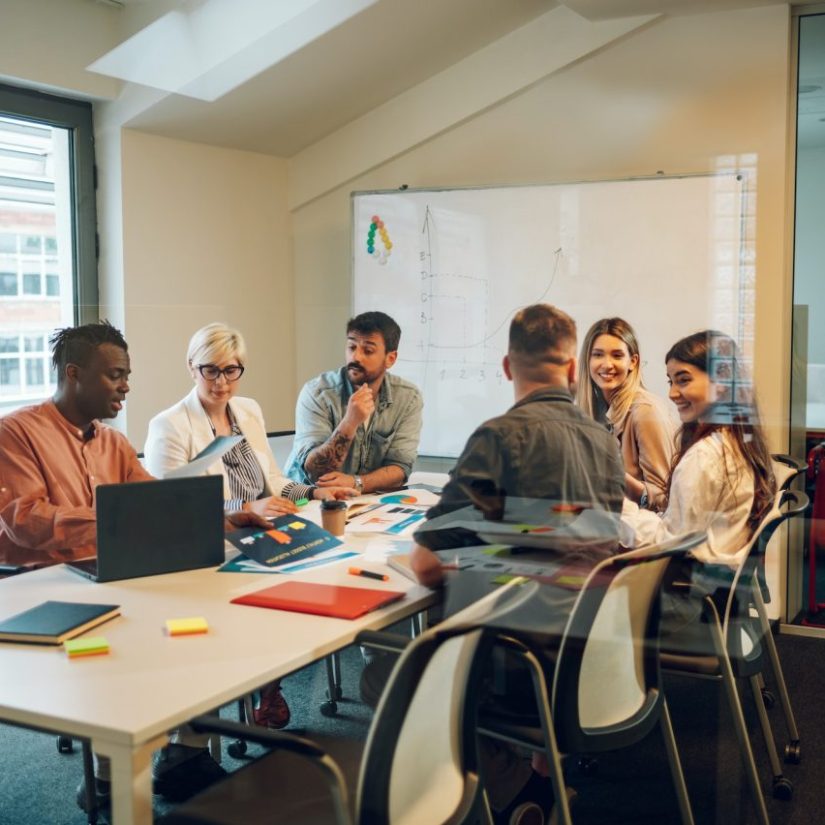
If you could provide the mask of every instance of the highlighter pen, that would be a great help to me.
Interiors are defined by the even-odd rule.
[[[351,567],[347,569],[349,574],[363,577],[383,581],[389,581],[389,576],[384,574],[377,573],[355,567]]]

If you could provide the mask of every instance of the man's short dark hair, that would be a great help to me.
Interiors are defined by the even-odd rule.
[[[52,362],[57,375],[58,383],[62,383],[67,365],[87,366],[95,350],[103,344],[111,344],[128,352],[128,346],[121,332],[106,320],[75,327],[69,327],[56,330],[48,339],[52,349]]]
[[[512,320],[509,333],[509,357],[520,367],[528,369],[536,369],[548,364],[565,365],[575,354],[577,336],[575,321],[568,315],[550,304],[535,304],[519,310]]]
[[[349,320],[346,330],[347,334],[354,332],[365,335],[377,332],[381,333],[385,344],[386,353],[397,351],[399,346],[401,331],[397,323],[388,315],[379,311],[368,311],[360,314]]]

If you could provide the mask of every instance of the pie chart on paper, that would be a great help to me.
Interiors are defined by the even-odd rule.
[[[391,504],[401,504],[412,505],[417,504],[418,501],[416,497],[401,493],[384,496],[380,499],[382,503]]]

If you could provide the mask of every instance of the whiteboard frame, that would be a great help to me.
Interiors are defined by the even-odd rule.
[[[734,178],[741,183],[739,243],[737,271],[740,276],[736,288],[740,302],[743,285],[741,270],[746,261],[747,235],[746,222],[749,200],[752,190],[752,181],[747,169],[732,168],[701,172],[669,173],[658,171],[649,175],[627,176],[618,177],[504,184],[483,184],[468,186],[410,187],[405,184],[395,189],[378,189],[354,190],[350,192],[350,318],[356,313],[355,266],[356,243],[355,239],[356,211],[356,198],[367,196],[413,195],[418,194],[549,188],[559,186],[584,186],[592,184],[627,183],[706,178]],[[742,316],[740,312],[739,326],[733,335],[739,344],[743,341]],[[450,456],[420,453],[418,457],[439,460],[455,459]],[[752,353],[743,353],[748,357],[752,358]]]

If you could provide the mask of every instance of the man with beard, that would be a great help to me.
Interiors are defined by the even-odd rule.
[[[338,370],[323,373],[305,384],[297,400],[295,441],[287,466],[287,475],[299,482],[325,486],[352,487],[359,493],[399,487],[407,480],[416,457],[422,420],[423,403],[420,392],[413,384],[387,372],[397,360],[400,331],[398,324],[384,312],[370,311],[352,318],[347,325],[346,365]]]

